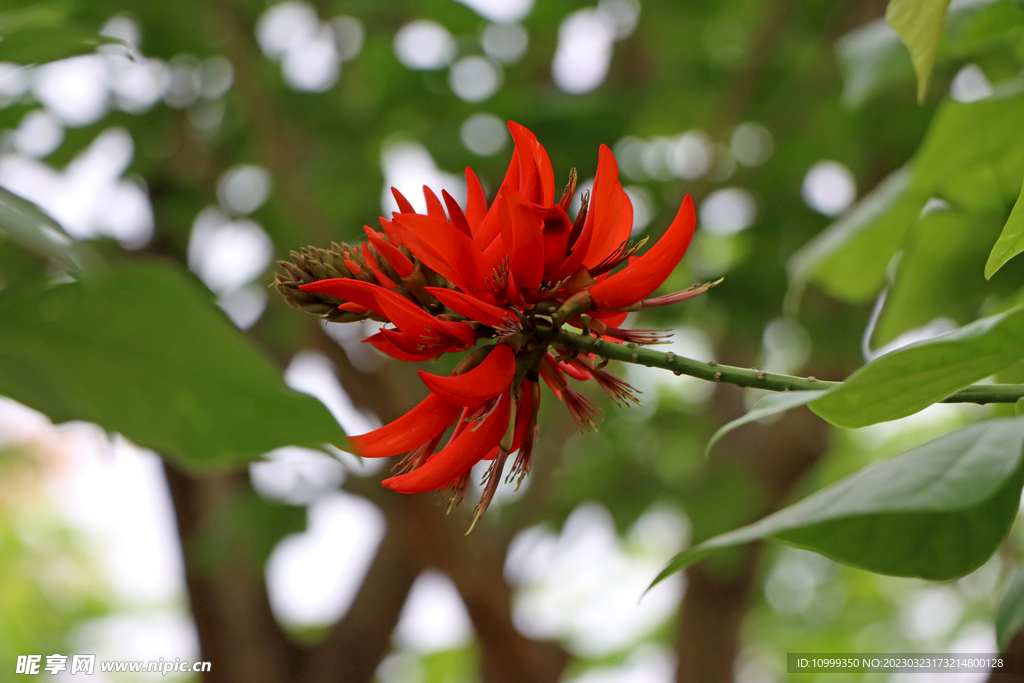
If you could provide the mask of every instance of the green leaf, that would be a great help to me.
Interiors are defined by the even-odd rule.
[[[709,455],[712,448],[722,437],[740,426],[804,405],[826,394],[827,390],[815,391],[781,392],[766,395],[759,400],[752,409],[742,416],[725,424],[715,432],[709,440],[705,449],[705,458]]]
[[[1002,217],[996,214],[953,210],[936,210],[928,212],[920,218],[906,236],[894,281],[886,295],[884,307],[873,332],[871,342],[874,347],[884,346],[905,332],[925,325],[938,318],[951,319],[956,324],[965,324],[977,318],[983,302],[988,297],[1012,294],[1018,287],[1024,269],[1016,267],[1008,270],[997,282],[987,282],[981,274],[989,247],[1001,227]]]
[[[851,303],[861,302],[872,297],[884,283],[886,270],[893,256],[899,248],[904,234],[914,223],[928,197],[909,193],[911,173],[904,167],[890,175],[842,217],[793,255],[787,265],[794,292],[799,292],[807,281],[815,281],[836,298]]]
[[[721,549],[768,538],[813,551],[849,565],[878,573],[946,581],[967,574],[982,565],[992,555],[1008,531],[1017,512],[1024,475],[1021,463],[1024,446],[1024,419],[987,420],[946,435],[890,459],[871,466],[753,524],[710,539],[677,555],[650,585]]]
[[[35,204],[5,189],[0,186],[0,235],[4,236],[21,247],[39,256],[56,260],[70,267],[80,267],[89,262],[94,262],[96,257],[84,246],[75,242],[58,223]]]
[[[958,390],[990,375],[1024,357],[1024,307],[1018,307],[999,315],[988,317],[933,339],[913,344],[882,356],[861,367],[843,384],[808,406],[817,414],[835,425],[855,428],[908,416],[948,396]]]
[[[898,34],[909,50],[918,80],[918,101],[923,103],[941,37],[949,0],[890,0],[886,13],[886,20]]]
[[[1010,641],[1024,626],[1024,570],[1018,570],[1000,601],[996,611],[995,621],[997,644],[1001,651],[1006,651]]]
[[[985,267],[985,278],[990,279],[1005,263],[1024,250],[1024,184],[1023,182],[1021,192],[999,237],[992,249]]]
[[[895,31],[882,19],[861,26],[840,38],[836,44],[836,52],[843,75],[842,102],[852,109],[857,109],[892,83],[913,77],[913,66]]]
[[[0,300],[0,393],[47,414],[55,422],[85,419],[170,458],[193,471],[230,467],[253,460],[266,452],[289,444],[316,447],[345,438],[336,421],[319,401],[287,388],[278,368],[256,351],[185,273],[166,265],[135,263],[97,271],[77,283],[54,286],[35,295]]]
[[[11,34],[19,31],[42,28],[54,28],[59,27],[67,22],[71,3],[65,2],[43,2],[31,4],[27,6],[0,12],[0,36],[5,38]]]

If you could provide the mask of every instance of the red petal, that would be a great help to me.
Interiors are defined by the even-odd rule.
[[[401,352],[415,358],[413,362],[417,362],[437,356],[444,353],[465,350],[466,346],[459,344],[453,344],[448,340],[443,340],[439,343],[407,334],[399,330],[386,328],[381,328],[379,334]]]
[[[590,314],[591,318],[599,320],[612,327],[617,327],[621,325],[628,316],[628,312],[591,311]]]
[[[579,381],[585,381],[591,379],[592,375],[586,371],[576,367],[573,365],[562,362],[557,362],[557,367],[563,372],[573,378]],[[555,358],[552,354],[548,353],[548,358],[552,363],[556,362]]]
[[[477,245],[465,234],[457,230],[452,230],[450,224],[426,216],[402,214],[396,218],[396,224],[403,229],[402,238],[409,247],[427,266],[446,277],[464,291],[476,291],[487,289],[485,278],[491,269]]]
[[[384,354],[401,361],[406,362],[420,362],[429,360],[437,353],[431,352],[426,355],[404,351],[393,343],[382,331],[375,334],[361,341],[369,343]]]
[[[380,237],[380,235],[374,231],[368,226],[363,227],[370,241],[381,255],[382,255],[401,277],[407,277],[414,271],[414,265],[411,260],[394,245]]]
[[[646,253],[630,262],[625,268],[590,287],[590,294],[595,303],[595,308],[604,309],[623,308],[643,299],[661,285],[668,277],[681,260],[687,249],[694,232],[696,222],[692,198],[687,195],[668,230]]]
[[[592,230],[591,242],[583,262],[584,266],[591,268],[599,264],[629,238],[632,226],[632,206],[619,182],[617,164],[611,151],[605,144],[600,147],[598,168],[588,214],[583,231]]]
[[[394,187],[392,187],[391,191],[400,209],[400,213],[407,214],[414,214],[415,211],[410,202]]]
[[[458,342],[462,342],[463,348],[467,348],[474,343],[475,337],[471,327],[466,323],[441,320],[431,315],[410,300],[399,294],[380,288],[375,293],[377,302],[387,318],[406,335],[423,340],[429,346],[459,346]],[[447,341],[440,337],[448,337]]]
[[[441,488],[470,469],[490,451],[501,439],[507,429],[510,413],[510,401],[509,392],[504,392],[495,408],[479,425],[467,427],[443,449],[429,458],[422,466],[411,472],[384,480],[383,485],[401,493],[417,493]]]
[[[508,125],[520,163],[520,174],[517,188],[527,201],[547,206],[554,202],[554,180],[552,167],[547,154],[533,133],[520,124],[510,121]]]
[[[357,304],[376,313],[382,317],[386,316],[374,296],[375,290],[389,291],[375,284],[350,278],[332,278],[302,285],[300,289],[304,291],[326,293]]]
[[[442,195],[450,217],[450,221],[451,225],[459,230],[469,237],[472,237],[472,232],[467,219],[461,208],[452,196],[446,190],[442,190]]]
[[[481,183],[473,170],[466,166],[465,175],[467,186],[467,201],[465,214],[471,228],[474,238],[482,222],[487,211],[486,198]]]
[[[370,268],[379,283],[383,286],[393,291],[398,289],[398,286],[382,271],[367,242],[362,242],[361,246],[364,257],[364,261]]]
[[[544,256],[544,273],[549,276],[555,273],[561,266],[566,256],[568,241],[572,227],[572,223],[559,204],[548,207],[534,207],[534,212],[543,222]]]
[[[423,192],[426,202],[428,215],[433,218],[437,219],[441,221],[447,222],[448,218],[444,210],[442,203],[428,186],[424,185]]]
[[[448,308],[459,314],[493,327],[500,327],[516,321],[515,315],[510,311],[483,301],[475,297],[451,289],[432,287],[424,287],[425,291],[429,292]]]
[[[355,453],[363,457],[385,457],[407,452],[427,442],[445,430],[459,415],[462,408],[444,401],[434,394],[430,394],[419,404],[403,416],[380,428],[362,435],[348,437]]]
[[[532,208],[514,188],[503,188],[496,200],[499,204],[503,245],[511,256],[511,270],[518,285],[533,294],[539,289],[542,281],[544,268],[544,244],[541,221],[534,215]]]
[[[478,406],[486,400],[494,397],[508,388],[513,379],[516,369],[515,352],[506,344],[498,344],[479,365],[464,374],[445,377],[419,371],[419,376],[431,391],[447,401],[470,408]]]
[[[396,247],[403,246],[405,243],[401,240],[400,231],[393,224],[393,222],[388,220],[383,217],[379,217],[379,220],[389,241]]]

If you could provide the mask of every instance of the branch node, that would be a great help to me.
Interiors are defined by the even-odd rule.
[[[715,360],[711,360],[708,364],[712,366],[717,366],[718,364],[719,363]]]
[[[721,382],[722,380],[722,372],[719,371],[714,374],[714,381],[717,382]]]
[[[757,374],[757,379],[760,380],[764,380],[765,378],[765,372],[760,370]]]

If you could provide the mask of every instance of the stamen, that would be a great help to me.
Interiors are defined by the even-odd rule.
[[[558,203],[564,211],[567,211],[574,195],[577,183],[577,171],[575,167],[570,169],[568,182]]]

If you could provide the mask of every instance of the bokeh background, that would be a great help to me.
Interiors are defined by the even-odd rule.
[[[886,4],[878,0],[675,2],[669,0],[74,0],[60,3],[0,2],[0,34],[29,23],[25,39],[0,41],[0,187],[37,204],[96,260],[159,265],[180,275],[210,316],[194,321],[167,311],[168,328],[155,331],[147,321],[161,318],[162,307],[128,282],[112,288],[104,310],[141,322],[112,332],[187,350],[204,369],[204,338],[213,324],[257,354],[293,389],[316,396],[348,433],[361,433],[401,414],[426,392],[411,369],[366,348],[371,325],[326,325],[287,306],[268,286],[275,260],[308,245],[359,239],[363,225],[393,210],[392,185],[422,208],[421,186],[465,197],[462,168],[472,166],[492,191],[500,183],[511,154],[507,120],[527,125],[550,153],[559,183],[578,168],[582,189],[592,181],[601,142],[613,148],[634,210],[634,234],[658,238],[686,193],[698,203],[699,232],[665,291],[725,277],[708,295],[666,310],[645,311],[632,326],[674,330],[670,351],[700,359],[840,380],[878,351],[868,330],[877,288],[846,292],[813,283],[793,257],[828,226],[855,223],[871,203],[860,202],[914,155],[940,102],[977,102],[1021,70],[1011,41],[943,49],[927,100],[919,106],[908,53],[881,19]],[[706,439],[722,424],[750,408],[758,394],[637,367],[619,368],[642,391],[643,407],[620,409],[593,395],[605,411],[599,432],[580,434],[558,402],[546,399],[533,473],[518,491],[503,486],[484,522],[463,537],[469,509],[446,516],[432,496],[402,497],[376,484],[389,464],[363,462],[337,449],[277,448],[249,466],[202,468],[181,455],[164,459],[104,426],[79,421],[55,425],[44,414],[0,397],[0,680],[12,678],[17,654],[96,653],[100,659],[211,659],[210,681],[571,682],[784,681],[786,652],[995,652],[992,609],[1021,548],[1016,535],[980,570],[952,584],[871,575],[791,547],[752,545],[678,574],[639,598],[665,562],[686,545],[750,521],[867,464],[989,414],[987,407],[936,405],[917,416],[856,431],[832,430],[804,409],[723,439],[707,461]],[[73,277],[60,259],[32,257],[0,230],[0,302]],[[116,353],[92,387],[129,421],[171,399],[153,387],[123,382]],[[980,30],[1024,26],[1015,1],[960,3],[961,21],[988,22]],[[937,334],[965,321],[941,309],[895,343]],[[154,680],[154,675],[95,675],[94,681]],[[208,410],[203,419],[228,422],[235,413]],[[74,334],[58,341],[74,363]],[[982,263],[1002,221],[980,247]],[[240,426],[258,433],[268,416]],[[82,413],[51,411],[57,423]]]

